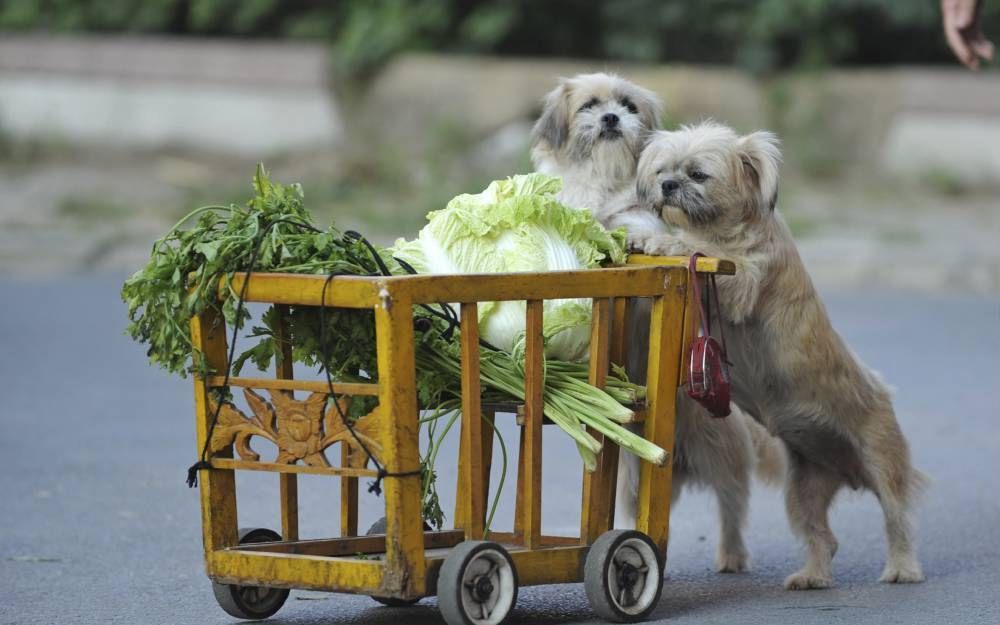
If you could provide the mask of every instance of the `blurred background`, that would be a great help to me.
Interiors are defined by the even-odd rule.
[[[126,311],[118,295],[124,278],[147,262],[152,242],[195,206],[246,201],[256,163],[262,161],[281,182],[301,182],[316,223],[360,230],[379,243],[416,235],[426,213],[495,179],[530,170],[527,138],[543,97],[561,76],[604,70],[618,72],[657,92],[666,104],[666,127],[712,117],[745,132],[766,127],[780,134],[786,154],[779,202],[839,332],[897,389],[896,409],[918,465],[936,481],[917,513],[927,584],[901,589],[876,584],[883,548],[881,513],[873,497],[842,497],[831,519],[842,545],[836,559],[837,590],[786,594],[780,581],[800,563],[799,545],[788,530],[779,491],[755,489],[747,535],[755,566],[751,575],[720,576],[711,571],[716,505],[710,494],[685,495],[671,522],[670,586],[656,616],[672,623],[1000,623],[996,479],[1000,472],[999,386],[1000,294],[1000,75],[991,64],[976,73],[962,67],[945,45],[937,0],[594,0],[589,2],[509,0],[0,0],[0,346],[4,401],[0,410],[0,584],[0,623],[140,623],[152,625],[222,625],[234,622],[216,607],[202,568],[197,495],[182,483],[195,454],[191,384],[148,365],[143,346],[125,337]],[[546,436],[546,524],[555,534],[578,528],[580,467],[568,437]],[[296,591],[281,623],[399,623],[402,613],[362,598]],[[549,625],[594,621],[581,587],[527,588],[513,622]],[[302,478],[303,537],[329,536],[337,513],[338,483]],[[241,524],[278,527],[275,479],[242,474]],[[1000,0],[986,0],[984,31],[1000,44]],[[431,599],[404,614],[413,625],[441,623]],[[382,500],[362,496],[362,530],[383,513]],[[453,485],[456,429],[438,473]],[[512,523],[512,488],[506,488],[499,518]],[[514,419],[499,424],[509,442],[517,440]],[[446,511],[455,503],[451,485],[440,488]]]
[[[262,160],[282,182],[301,181],[317,221],[361,230],[380,242],[415,234],[426,214],[459,193],[479,191],[489,180],[528,170],[527,136],[543,95],[560,76],[601,69],[619,72],[658,92],[666,103],[666,126],[712,117],[746,131],[766,127],[781,134],[786,156],[780,206],[794,229],[810,267],[822,284],[880,283],[924,290],[1000,292],[1000,75],[990,67],[975,74],[961,67],[944,44],[937,1],[844,0],[554,1],[395,0],[323,2],[312,0],[0,0],[0,273],[26,275],[139,268],[155,238],[180,216],[201,204],[239,202],[246,198],[254,163]],[[983,18],[986,34],[1000,35],[1000,3],[989,2]]]

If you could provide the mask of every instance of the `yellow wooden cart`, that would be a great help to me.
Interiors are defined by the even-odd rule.
[[[618,448],[606,440],[595,472],[584,473],[580,536],[549,536],[541,532],[543,301],[547,299],[593,298],[589,383],[602,386],[611,362],[624,362],[629,298],[651,298],[647,403],[637,414],[644,420],[644,436],[668,451],[673,449],[676,390],[682,380],[682,359],[697,308],[689,305],[687,258],[632,256],[627,266],[569,272],[451,276],[335,277],[325,286],[325,276],[253,273],[245,290],[245,301],[275,303],[282,315],[290,304],[374,310],[377,341],[378,384],[333,383],[337,405],[326,408],[330,390],[326,382],[292,380],[290,353],[279,361],[274,378],[208,376],[194,379],[199,451],[210,435],[210,470],[202,471],[200,486],[206,568],[222,609],[239,618],[268,618],[282,606],[291,588],[365,594],[390,605],[405,605],[434,594],[448,625],[497,625],[511,612],[520,586],[584,582],[589,601],[600,617],[617,622],[642,620],[656,606],[661,590],[668,535],[672,463],[659,467],[642,462],[636,530],[612,530]],[[462,369],[461,440],[454,530],[426,531],[421,516],[413,306],[443,302],[459,302]],[[480,415],[491,415],[497,408],[481,406],[477,303],[500,300],[526,300],[526,398],[521,413],[514,532],[484,532],[494,432]],[[333,475],[341,480],[340,537],[299,540],[297,474]],[[281,533],[261,528],[238,529],[235,475],[237,469],[279,473]],[[358,533],[358,478],[376,477],[354,436],[360,436],[391,476],[384,479],[385,524],[364,537]],[[192,340],[215,372],[225,370],[227,354],[225,323],[208,312],[192,320]],[[254,414],[248,417],[227,402],[220,410],[213,430],[215,389],[225,384],[241,388]],[[346,432],[338,413],[356,396],[376,396],[378,406]],[[278,458],[264,462],[248,445],[253,436],[270,439],[278,448]],[[701,257],[698,272],[733,273],[732,263]],[[340,442],[340,463],[332,467],[325,450]],[[232,287],[239,293],[247,276],[236,275]],[[305,400],[296,399],[290,391],[312,392]],[[271,394],[268,402],[257,390]]]

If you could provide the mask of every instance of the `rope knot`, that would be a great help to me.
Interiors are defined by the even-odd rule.
[[[204,469],[210,469],[212,468],[210,463],[204,460],[200,460],[188,468],[186,481],[188,488],[195,488],[198,484],[198,471]]]

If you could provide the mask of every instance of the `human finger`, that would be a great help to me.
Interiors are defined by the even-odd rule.
[[[975,54],[973,53],[965,39],[948,17],[946,16],[944,27],[947,43],[960,62],[973,70],[978,65]]]
[[[994,57],[994,45],[983,36],[981,32],[978,32],[973,35],[965,38],[968,44],[976,56],[988,61],[992,61]]]

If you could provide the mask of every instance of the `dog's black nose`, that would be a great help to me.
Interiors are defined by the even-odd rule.
[[[666,180],[662,182],[661,187],[663,195],[666,196],[677,190],[681,186],[677,181],[670,179],[672,180]]]
[[[604,126],[609,127],[615,127],[619,122],[619,118],[616,114],[612,113],[606,113],[602,116],[601,120]]]

